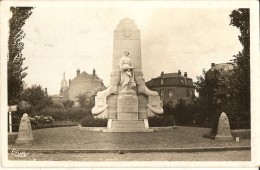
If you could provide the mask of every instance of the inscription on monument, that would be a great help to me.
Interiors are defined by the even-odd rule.
[[[123,95],[118,98],[118,120],[138,120],[138,99],[137,97],[133,95],[134,96],[129,96]]]
[[[134,107],[128,106],[123,106],[122,111],[123,112],[133,112],[134,111]]]
[[[119,101],[118,113],[119,112],[138,112],[137,102],[133,100],[127,100],[129,101],[121,100],[123,101]]]

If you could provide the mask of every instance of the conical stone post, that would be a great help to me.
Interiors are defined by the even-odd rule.
[[[32,144],[34,139],[33,137],[31,125],[30,121],[30,117],[25,112],[22,117],[20,123],[18,134],[18,136],[15,142],[15,144],[28,144],[28,143]]]
[[[232,141],[233,139],[233,135],[232,137],[231,132],[229,122],[227,115],[223,112],[222,112],[220,117],[219,120],[218,125],[217,136],[216,134],[215,140],[226,141]]]

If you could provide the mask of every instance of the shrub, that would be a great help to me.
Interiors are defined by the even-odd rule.
[[[153,116],[155,117],[150,117],[148,118],[149,126],[152,127],[162,127],[171,126],[175,126],[175,120],[173,116]]]
[[[64,109],[66,108],[46,108],[42,110],[37,112],[32,113],[31,117],[32,116],[50,116],[56,121],[72,121],[79,122],[83,117],[87,115],[91,115],[91,111],[90,109],[74,108]]]
[[[106,127],[107,125],[107,123],[108,119],[94,118],[94,116],[92,115],[88,115],[86,116],[82,119],[80,123],[82,127]]]
[[[49,124],[54,122],[54,119],[50,116],[45,116],[41,115],[41,116],[30,117],[31,123],[32,125],[45,124]]]
[[[174,111],[174,115],[176,119],[176,122],[179,123],[189,123],[193,122],[194,118],[193,114],[194,115],[196,111],[196,110],[195,106],[192,104],[185,103],[185,101],[181,99],[180,101],[179,99],[179,103],[175,106]]]
[[[230,127],[232,130],[235,129],[251,129],[251,126],[250,121],[246,121],[242,122],[243,121],[239,122],[230,122]]]
[[[78,124],[74,122],[52,122],[54,123],[42,124],[32,125],[32,129],[39,129],[48,128],[63,127],[71,126],[75,126]]]
[[[53,103],[51,107],[54,108],[58,109],[62,109],[63,108],[63,104],[61,103]]]
[[[74,101],[72,100],[67,100],[63,102],[62,102],[64,107],[67,108],[72,108],[74,105]]]

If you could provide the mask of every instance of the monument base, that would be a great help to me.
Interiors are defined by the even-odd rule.
[[[19,139],[15,141],[15,144],[33,144],[34,139],[23,139],[25,140],[21,139]]]
[[[125,93],[120,93],[120,94],[117,99],[117,119],[120,120],[124,121],[125,120],[130,120],[137,121],[138,119],[138,99],[136,95],[137,94]]]
[[[107,129],[103,129],[103,132],[154,132],[154,129],[149,129],[149,127],[147,123],[147,121],[143,120],[137,121],[139,120],[133,121],[135,120],[116,120],[108,119],[110,120]]]
[[[215,138],[215,140],[222,141],[233,141],[233,136],[218,136],[218,134]]]

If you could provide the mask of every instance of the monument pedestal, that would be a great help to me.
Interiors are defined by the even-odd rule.
[[[138,98],[135,92],[131,90],[129,91],[121,91],[117,99],[117,120],[114,120],[110,119],[111,123],[111,126],[106,129],[103,130],[103,132],[153,132],[153,130],[148,127],[145,126],[145,124],[144,120],[138,120]]]
[[[108,129],[103,129],[103,132],[154,132],[154,129],[149,129],[149,126],[147,127],[146,128],[145,121],[148,119],[144,120],[115,120],[109,119],[111,122],[111,127],[106,128]]]
[[[119,95],[117,99],[117,114],[118,112],[117,118],[119,121],[122,120],[138,120],[138,99],[136,95],[135,94],[127,93],[123,93]]]

